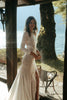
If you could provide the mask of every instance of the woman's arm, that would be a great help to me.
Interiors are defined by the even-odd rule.
[[[38,54],[36,54],[33,52],[31,52],[30,55],[34,56],[35,60],[40,60],[41,58],[39,51]]]
[[[23,35],[21,46],[21,49],[25,54],[26,52],[29,53],[31,52],[26,48],[25,49],[25,45],[27,45],[28,37],[28,33],[26,31]]]

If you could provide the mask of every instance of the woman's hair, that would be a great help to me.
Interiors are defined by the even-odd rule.
[[[35,32],[37,29],[37,24],[35,18],[33,16],[29,16],[31,17],[28,17],[26,21],[25,29],[28,33],[30,37],[31,35],[31,31],[30,33],[29,25],[31,20],[34,20],[35,22],[34,35],[35,33]]]

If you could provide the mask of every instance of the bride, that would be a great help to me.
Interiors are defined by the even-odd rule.
[[[35,60],[37,60],[41,58],[40,54],[38,50],[36,50],[36,36],[37,24],[35,18],[32,16],[30,16],[26,21],[25,30],[23,36],[22,42],[21,45],[21,49],[25,54],[22,60],[22,63],[17,74],[15,79],[9,92],[6,100],[39,100],[39,80],[38,73],[36,65]]]

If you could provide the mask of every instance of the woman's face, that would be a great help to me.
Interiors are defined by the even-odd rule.
[[[30,33],[31,32],[32,32],[35,27],[35,21],[36,20],[32,19],[29,24]]]

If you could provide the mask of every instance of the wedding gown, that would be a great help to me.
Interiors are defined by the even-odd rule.
[[[23,56],[22,63],[17,74],[15,79],[10,90],[8,94],[8,96],[6,100],[35,100],[36,86],[35,71],[37,70],[35,60],[33,56],[31,55],[30,54],[31,50],[32,51],[36,53],[36,36],[32,33],[31,32],[31,36],[30,38],[27,32],[24,32],[22,41],[21,46],[22,51],[25,52],[25,55]],[[25,47],[26,44],[27,47]]]

